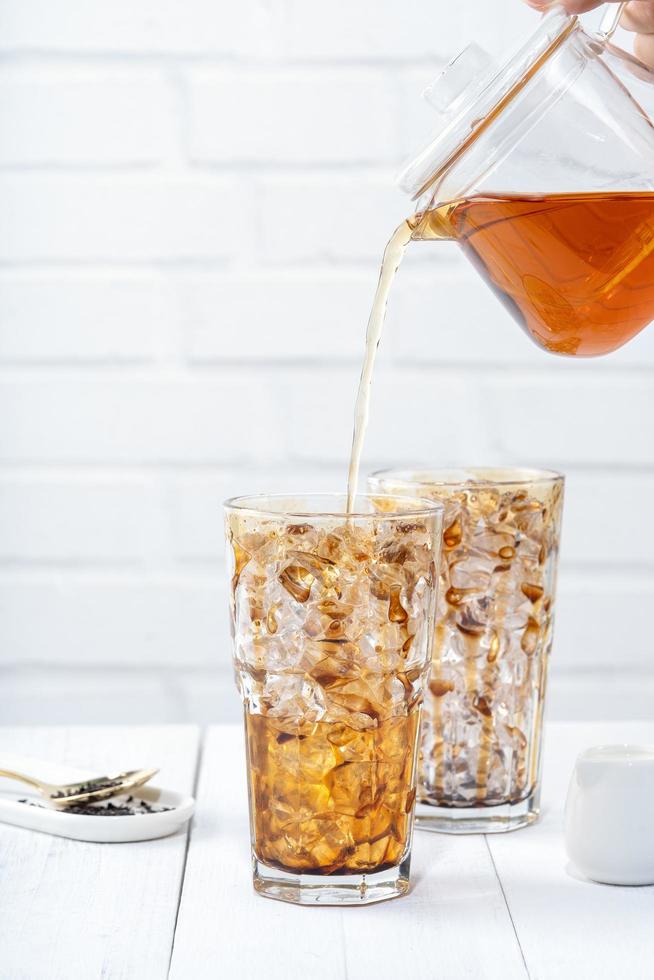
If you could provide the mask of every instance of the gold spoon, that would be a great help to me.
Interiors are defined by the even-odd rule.
[[[33,787],[54,806],[64,808],[105,800],[132,791],[148,782],[159,770],[151,769],[129,771],[116,774],[89,778],[80,782],[60,785],[47,783],[27,775],[10,770],[0,769],[0,777],[7,777],[27,784]]]

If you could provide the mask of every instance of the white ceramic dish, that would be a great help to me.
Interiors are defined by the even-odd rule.
[[[57,810],[45,805],[33,805],[44,801],[27,786],[4,778],[0,783],[0,821],[28,829],[79,840],[102,843],[107,842],[130,842],[154,839],[171,835],[182,828],[193,815],[195,799],[169,790],[144,786],[144,796],[153,808],[166,807],[171,809],[117,816],[86,815]],[[54,783],[75,782],[97,774],[90,771],[12,755],[11,759],[2,759],[17,771],[23,771]],[[112,803],[125,802],[125,798],[119,796]],[[30,803],[18,802],[29,799]],[[134,797],[140,799],[137,792]]]
[[[593,746],[577,758],[569,789],[565,814],[565,838],[567,854],[574,865],[587,877],[601,883],[636,886],[654,884],[654,746],[624,745]]]

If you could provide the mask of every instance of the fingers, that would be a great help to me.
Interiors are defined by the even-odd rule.
[[[564,0],[525,0],[526,4],[541,13],[545,13],[550,8],[564,2]]]
[[[634,54],[645,64],[654,70],[654,0],[630,0],[621,18],[620,25],[626,29],[637,34],[634,43]],[[575,14],[584,13],[601,5],[603,0],[561,0],[568,13]],[[526,0],[529,6],[542,12],[546,10],[553,5],[553,0]]]
[[[563,5],[568,12],[572,14],[580,14],[594,9],[602,4],[603,0],[563,0]]]
[[[634,45],[634,55],[650,68],[654,69],[654,34],[640,34],[635,38]]]
[[[654,2],[650,0],[630,0],[621,18],[621,26],[630,31],[640,34],[654,34]],[[596,8],[602,5],[603,0],[562,0],[563,5],[570,14],[581,14]],[[552,5],[551,0],[527,0],[530,6],[543,10]]]
[[[630,31],[646,35],[654,33],[654,4],[648,0],[633,0],[628,5],[621,17],[621,26]]]
[[[585,12],[600,6],[603,0],[561,0],[566,10],[570,13],[576,14]],[[526,0],[529,6],[542,12],[546,11],[550,7],[555,6],[558,0]]]
[[[572,14],[581,14],[589,11],[601,6],[604,0],[560,0],[567,11]],[[559,0],[526,0],[527,4],[533,8],[542,12],[555,5]],[[647,8],[646,12],[649,16],[649,20],[653,19],[652,12],[654,9],[652,5],[652,0],[632,0],[629,6],[634,8],[634,6]],[[633,27],[629,27],[630,30],[638,30],[641,28]],[[619,2],[619,0],[612,0],[612,2]]]

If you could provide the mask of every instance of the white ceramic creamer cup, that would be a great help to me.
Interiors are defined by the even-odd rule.
[[[593,746],[577,758],[568,793],[565,812],[565,840],[568,857],[578,870],[594,881],[617,885],[654,885],[654,746],[624,745]]]

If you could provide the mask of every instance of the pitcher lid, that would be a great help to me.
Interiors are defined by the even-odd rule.
[[[537,30],[499,67],[489,54],[476,44],[471,44],[452,60],[423,94],[440,115],[443,126],[434,139],[406,164],[396,179],[405,192],[417,198],[456,160],[495,119],[568,37],[577,25],[577,18],[567,14],[563,8],[557,7],[546,14],[539,23]]]

